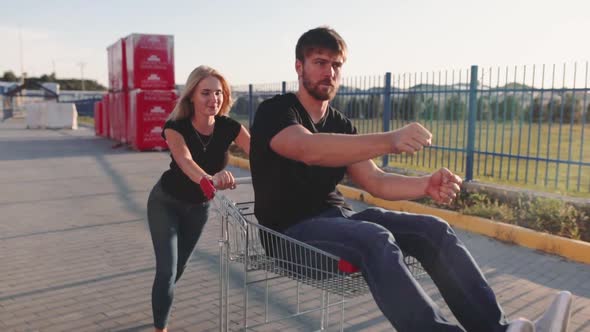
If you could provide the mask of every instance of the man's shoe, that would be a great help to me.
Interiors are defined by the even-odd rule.
[[[524,318],[518,318],[510,323],[506,332],[535,332],[535,327],[533,323],[529,320]]]
[[[571,313],[571,309],[573,301],[572,294],[568,291],[559,291],[553,301],[544,314],[535,321],[535,327],[537,332],[567,332]]]

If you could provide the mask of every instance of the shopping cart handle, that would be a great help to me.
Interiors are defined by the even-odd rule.
[[[203,176],[199,184],[207,200],[211,200],[215,196],[216,190],[214,182],[210,179]],[[253,183],[251,177],[240,177],[238,178],[234,178],[234,182],[236,185],[243,184],[249,184]]]
[[[252,178],[250,177],[237,177],[239,178],[234,178],[234,182],[236,185],[243,184],[251,184],[252,182]]]
[[[252,178],[250,177],[237,177],[239,178],[234,178],[234,182],[236,185],[245,184],[251,184],[252,182]],[[217,183],[213,182],[212,181],[213,185],[217,185],[215,184]]]

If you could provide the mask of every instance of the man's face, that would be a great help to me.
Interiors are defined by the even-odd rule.
[[[339,87],[341,75],[341,70],[344,60],[342,56],[328,50],[322,49],[318,49],[305,57],[305,62],[296,61],[296,68],[300,78],[300,82],[308,93],[317,100],[324,101],[333,99],[335,96]]]

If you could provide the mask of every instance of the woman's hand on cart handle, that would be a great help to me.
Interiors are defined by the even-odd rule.
[[[237,185],[244,184],[252,184],[252,177],[244,177],[234,178],[232,174],[226,171],[222,171],[211,178],[212,183],[217,189],[221,190],[228,189],[235,189]],[[222,172],[226,172],[226,174],[221,174]]]
[[[235,189],[237,185],[242,184],[248,184],[252,183],[251,177],[244,177],[234,178],[230,172],[224,170],[218,173],[211,177],[207,175],[202,177],[199,184],[207,200],[213,199],[217,190],[230,189]]]
[[[232,173],[226,170],[223,170],[213,175],[212,179],[211,179],[216,189],[221,190],[227,189],[231,189],[235,188],[234,178],[232,174]]]

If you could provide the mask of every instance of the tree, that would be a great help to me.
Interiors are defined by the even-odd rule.
[[[508,95],[504,100],[504,108],[506,115],[506,120],[511,120],[518,119],[521,113],[521,106],[520,102],[516,96],[512,95]]]
[[[330,104],[335,108],[342,112],[345,112],[346,103],[343,96],[337,94],[335,98],[332,100]]]
[[[490,103],[491,110],[492,116],[495,121],[511,121],[518,118],[521,113],[522,108],[518,98],[513,95],[505,96],[503,100],[499,100],[498,98]]]
[[[489,99],[489,98],[485,97],[482,97],[478,98],[477,103],[477,120],[482,121],[487,121],[491,120],[490,106]]]
[[[353,96],[350,102],[351,108],[350,114],[351,118],[358,118],[362,119],[366,117],[363,111],[366,107],[365,106],[364,98],[357,96]]]
[[[34,82],[39,83],[54,82],[60,84],[60,90],[82,90],[82,81],[79,79],[57,79],[55,73],[48,74],[44,74],[39,77],[25,77],[25,82]],[[95,91],[99,90],[103,91],[107,89],[95,80],[85,79],[84,81],[85,89],[91,91]],[[15,75],[13,71],[5,71],[0,79],[0,80],[4,81],[13,82],[17,82],[21,79]]]
[[[565,104],[563,110],[563,122],[570,122],[572,121],[576,123],[580,123],[583,117],[583,107],[582,102],[576,95],[576,97],[571,93],[567,93],[565,97]]]
[[[55,74],[56,73],[53,73],[49,75],[45,74],[44,74],[38,79],[42,82],[56,82],[57,80]]]
[[[370,94],[368,102],[369,108],[367,111],[368,118],[382,118],[383,114],[383,102],[381,96],[382,95],[374,94]]]
[[[233,104],[230,112],[233,114],[240,115],[248,115],[249,111],[249,97],[247,96],[241,96]]]
[[[515,82],[510,82],[512,83],[508,83],[504,86],[497,89],[498,90],[529,90],[533,89],[529,86],[528,85]]]
[[[552,122],[559,121],[560,115],[561,104],[562,104],[561,96],[557,95],[552,95],[548,103],[545,105],[547,110],[546,112],[546,116],[544,117],[544,121],[548,121]]]
[[[535,97],[531,106],[531,108],[530,112],[526,112],[525,120],[535,122],[543,122],[547,121],[547,113],[541,99],[537,96],[538,97]]]
[[[60,84],[60,90],[82,90],[82,81],[79,79],[56,79],[54,74],[49,75],[43,75],[40,77],[35,77],[27,78],[27,81],[33,81],[41,83],[50,82],[54,82]],[[92,91],[102,91],[106,90],[106,88],[94,80],[85,79],[84,82],[85,90]]]
[[[435,101],[431,96],[430,98],[429,98],[425,100],[423,105],[424,109],[421,116],[425,121],[428,120],[432,121],[432,120],[436,119],[437,115],[440,110],[439,103]]]
[[[3,74],[2,79],[0,80],[4,81],[13,82],[17,82],[19,79],[14,73],[13,71],[5,71]]]
[[[457,120],[463,119],[464,115],[465,115],[467,110],[467,106],[465,102],[461,98],[459,95],[454,95],[446,100],[444,107],[444,118],[450,120],[452,119],[456,121]]]
[[[349,113],[351,118],[361,118],[360,113],[361,113],[360,109],[362,108],[360,97],[354,96],[350,99],[349,106],[350,111]]]
[[[392,110],[393,115],[392,118],[394,119],[406,121],[413,121],[417,118],[417,114],[421,113],[422,109],[422,104],[420,100],[418,95],[412,93],[404,96],[400,99],[393,101]]]

